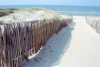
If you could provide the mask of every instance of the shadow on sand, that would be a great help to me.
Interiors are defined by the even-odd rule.
[[[56,65],[60,63],[61,61],[60,60],[64,54],[68,49],[70,45],[71,38],[71,36],[72,38],[71,33],[74,29],[75,23],[74,22],[72,23],[68,26],[64,28],[60,31],[59,31],[57,35],[56,33],[50,38],[49,39],[45,44],[45,46],[43,46],[43,48],[33,57],[28,61],[23,62],[20,67],[51,67]]]

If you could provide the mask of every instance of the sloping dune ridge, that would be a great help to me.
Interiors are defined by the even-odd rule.
[[[7,23],[16,22],[29,21],[37,20],[48,19],[65,19],[65,16],[63,16],[60,14],[53,11],[52,11],[42,8],[36,7],[38,8],[28,8],[18,9],[18,8],[15,10],[13,10],[13,13],[10,13],[1,17],[0,18],[0,23]],[[9,10],[11,10],[10,8]],[[5,11],[7,11],[6,9]],[[69,17],[68,15],[67,17]]]

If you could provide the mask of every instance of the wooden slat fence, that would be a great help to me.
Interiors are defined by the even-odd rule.
[[[86,24],[87,22],[90,26],[96,30],[96,32],[100,34],[100,21],[98,19],[85,17],[86,19]]]
[[[0,67],[19,67],[22,62],[26,59],[28,62],[28,57],[34,55],[32,54],[36,54],[45,43],[54,33],[58,33],[59,29],[60,30],[68,24],[72,22],[72,17],[71,19],[61,20],[57,20],[51,19],[47,20],[35,21],[26,22],[22,23],[22,22],[17,23],[13,23],[7,24],[4,26],[4,32],[0,39],[1,39],[0,42]]]
[[[6,65],[6,57],[5,52],[6,46],[4,41],[4,37],[6,37],[1,33],[3,32],[2,29],[3,31],[1,24],[0,27],[0,67],[5,67]]]

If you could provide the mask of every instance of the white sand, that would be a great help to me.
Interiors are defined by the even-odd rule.
[[[43,48],[43,49],[39,50],[41,51],[37,53],[35,57],[30,59],[29,61],[25,62],[20,66],[23,67],[100,67],[100,34],[96,33],[96,32],[91,26],[86,23],[85,17],[81,16],[74,16],[73,19],[74,17],[73,23],[68,26],[64,28],[57,34],[55,34],[48,40]]]

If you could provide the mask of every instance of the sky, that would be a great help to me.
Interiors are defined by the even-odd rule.
[[[85,6],[100,6],[100,0],[0,0],[0,5],[72,5]]]

